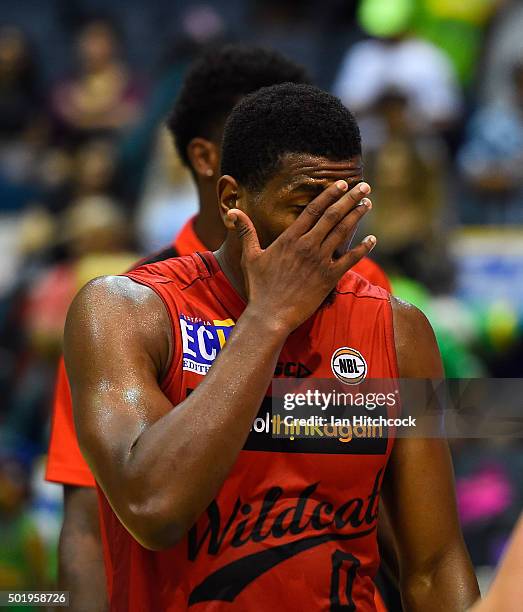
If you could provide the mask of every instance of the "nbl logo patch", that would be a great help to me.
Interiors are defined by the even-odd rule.
[[[225,344],[229,337],[234,325],[233,319],[207,321],[195,320],[194,318],[181,315],[179,319],[182,339],[183,353],[183,362],[182,366],[183,370],[205,375],[208,371],[215,359],[218,353]]]
[[[331,361],[331,367],[335,376],[345,384],[358,384],[364,379],[367,373],[367,364],[361,353],[355,349],[348,347],[340,347],[333,353]]]

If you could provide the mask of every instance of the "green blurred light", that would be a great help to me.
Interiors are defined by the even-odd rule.
[[[378,37],[391,37],[405,32],[409,27],[414,11],[414,4],[413,0],[363,0],[360,5],[358,12],[358,19],[362,28],[371,35]]]

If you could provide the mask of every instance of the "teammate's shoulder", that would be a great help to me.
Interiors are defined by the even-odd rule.
[[[182,289],[190,285],[197,279],[208,272],[204,264],[203,258],[197,253],[185,256],[172,257],[143,264],[126,273],[129,278],[154,284],[158,283],[160,284],[171,283]]]
[[[356,272],[349,270],[342,278],[338,284],[337,293],[341,295],[351,295],[357,298],[368,298],[380,300],[390,300],[390,293],[380,286],[373,284],[368,280]]]

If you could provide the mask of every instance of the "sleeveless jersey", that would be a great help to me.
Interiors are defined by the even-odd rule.
[[[323,447],[309,440],[276,439],[254,427],[216,498],[177,546],[158,552],[145,549],[125,530],[99,489],[111,611],[250,611],[357,610],[361,612],[375,610],[373,577],[379,564],[376,534],[379,494],[382,478],[393,443],[393,438],[359,439]],[[147,265],[127,274],[129,278],[154,290],[163,301],[171,319],[174,344],[172,363],[160,387],[175,408],[203,379],[246,306],[227,279],[212,254],[207,252]],[[337,350],[349,347],[365,360],[365,373],[368,378],[395,379],[397,374],[390,295],[351,271],[340,281],[334,303],[321,309],[288,337],[279,357],[275,376],[333,379],[332,357]],[[271,402],[267,397],[260,407],[258,425],[262,425]],[[252,344],[260,340],[254,334]]]

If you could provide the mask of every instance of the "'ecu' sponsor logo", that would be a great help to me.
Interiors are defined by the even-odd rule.
[[[234,325],[234,321],[232,319],[208,321],[199,321],[191,320],[181,314],[179,320],[182,339],[183,355],[183,370],[194,372],[205,376],[215,359],[218,353],[225,344],[229,337]]]
[[[331,367],[335,376],[345,384],[359,384],[365,377],[367,373],[367,364],[364,358],[360,352],[353,348],[347,347],[340,347],[333,353],[331,361]]]
[[[179,320],[182,339],[183,355],[182,369],[202,375],[207,373],[217,356],[218,352],[222,349],[229,337],[235,324],[232,319],[205,321],[181,314]],[[274,372],[275,377],[302,378],[310,376],[313,372],[300,362],[278,362]]]

